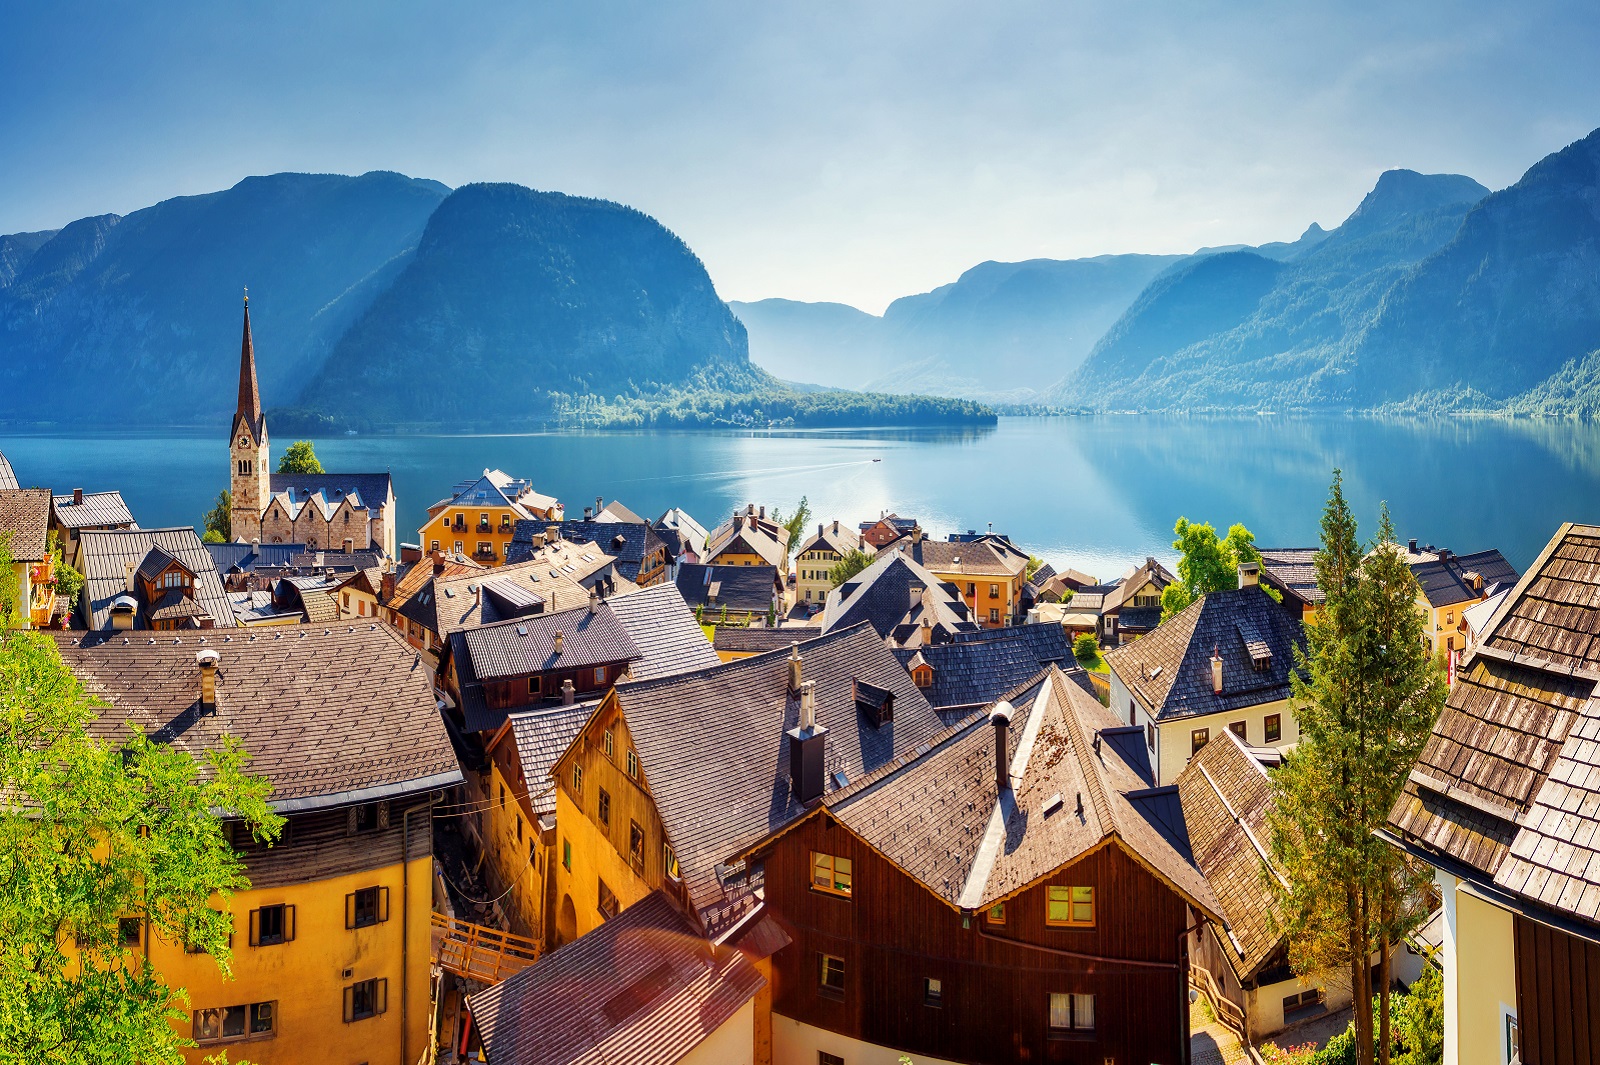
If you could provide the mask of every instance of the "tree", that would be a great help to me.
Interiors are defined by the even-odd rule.
[[[183,750],[154,742],[133,725],[117,740],[91,736],[89,725],[103,709],[64,664],[53,640],[39,632],[0,631],[0,791],[7,799],[0,811],[0,986],[0,1062],[182,1063],[181,1047],[194,1045],[168,1023],[175,1009],[188,1004],[185,992],[168,986],[144,957],[124,950],[124,921],[138,921],[142,936],[160,935],[206,951],[224,973],[230,972],[230,917],[209,905],[249,886],[242,863],[229,844],[215,809],[241,818],[264,842],[276,839],[282,822],[267,805],[270,782],[246,774],[246,753],[230,738],[200,759]],[[0,609],[15,613],[15,597]]]
[[[1325,602],[1316,625],[1306,626],[1307,650],[1296,649],[1296,670],[1290,674],[1301,740],[1273,777],[1272,850],[1279,867],[1295,871],[1282,895],[1280,919],[1290,940],[1290,964],[1301,974],[1345,971],[1356,999],[1353,1036],[1359,1065],[1373,1065],[1375,1045],[1384,1065],[1389,1061],[1389,945],[1415,917],[1409,907],[1419,895],[1421,871],[1377,836],[1445,700],[1445,682],[1423,643],[1422,616],[1414,607],[1418,588],[1396,543],[1386,506],[1371,553],[1364,558],[1357,539],[1357,526],[1342,493],[1342,476],[1336,470],[1322,521],[1322,543],[1314,565]],[[1362,1006],[1367,997],[1369,959],[1375,950],[1380,958],[1378,1018]]]
[[[225,543],[231,539],[231,490],[225,489],[218,494],[215,505],[204,514],[202,523],[205,531],[203,541],[209,543]]]
[[[1031,581],[1040,568],[1045,564],[1043,559],[1030,554],[1027,561],[1024,575],[1025,579]]]
[[[840,560],[830,568],[829,577],[832,586],[836,588],[875,562],[873,555],[859,549],[851,549],[842,556]]]
[[[312,443],[307,440],[300,440],[292,444],[281,458],[276,472],[280,474],[319,474],[325,472],[314,451]]]
[[[57,595],[69,603],[76,603],[85,581],[85,576],[65,561],[58,531],[52,531],[49,535],[49,549],[54,561],[53,569],[55,574],[53,583]]]
[[[1081,633],[1073,641],[1073,652],[1076,659],[1081,662],[1091,662],[1099,658],[1100,654],[1097,638],[1091,633]]]
[[[1254,535],[1241,524],[1231,525],[1225,538],[1219,538],[1211,523],[1195,524],[1180,516],[1174,527],[1176,538],[1172,545],[1180,554],[1178,565],[1178,581],[1164,589],[1162,595],[1162,622],[1180,612],[1197,599],[1208,593],[1238,588],[1238,566],[1245,562],[1260,562],[1261,555],[1254,545]],[[1282,600],[1274,588],[1262,586],[1270,597]]]
[[[788,533],[788,540],[784,548],[784,557],[786,562],[790,553],[797,550],[805,529],[813,515],[806,496],[802,496],[793,513],[787,518],[782,517],[778,507],[773,508],[773,521],[784,527]]]

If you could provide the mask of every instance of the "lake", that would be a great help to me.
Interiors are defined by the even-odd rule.
[[[1379,501],[1388,500],[1401,538],[1412,536],[1463,552],[1497,546],[1517,568],[1526,568],[1562,520],[1600,522],[1600,426],[1565,421],[1427,420],[1328,417],[1100,416],[1001,419],[997,427],[978,430],[571,432],[509,435],[337,437],[313,441],[329,470],[392,472],[401,510],[400,540],[413,540],[428,507],[452,485],[489,467],[532,478],[538,490],[561,498],[574,518],[599,494],[652,519],[679,505],[710,528],[744,501],[790,508],[804,494],[816,517],[856,522],[887,510],[918,517],[932,534],[992,526],[1053,563],[1107,578],[1150,555],[1171,559],[1172,524],[1179,515],[1219,526],[1242,521],[1264,546],[1314,545],[1332,468],[1339,466],[1365,536],[1375,528]],[[0,445],[23,485],[120,489],[141,525],[196,524],[228,479],[225,433],[172,431],[89,434],[0,434]],[[275,458],[291,442],[274,438]]]

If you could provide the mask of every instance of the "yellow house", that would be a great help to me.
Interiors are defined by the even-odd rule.
[[[940,541],[925,539],[918,526],[909,536],[890,543],[880,550],[880,555],[901,550],[944,582],[955,586],[961,594],[974,621],[983,628],[999,628],[1017,623],[1020,619],[1022,589],[1026,583],[1027,555],[1001,536],[987,535],[964,541]]]
[[[1516,583],[1519,575],[1498,550],[1491,549],[1460,556],[1445,548],[1417,550],[1415,540],[1410,540],[1407,551],[1411,570],[1419,585],[1418,608],[1425,618],[1425,636],[1435,656],[1453,656],[1465,651],[1472,641],[1465,611]]]
[[[863,549],[858,531],[836,520],[831,523],[818,525],[816,534],[801,546],[795,560],[796,601],[822,606],[833,586],[830,576],[831,569],[849,552]]]
[[[564,514],[563,505],[552,497],[535,492],[530,481],[511,477],[502,471],[485,469],[479,477],[460,482],[452,488],[451,494],[428,508],[428,520],[419,531],[419,542],[426,554],[442,553],[469,557],[482,564],[491,566],[503,563],[518,520],[562,521]]]
[[[1129,725],[1143,727],[1158,786],[1171,784],[1196,752],[1228,730],[1250,747],[1285,748],[1299,741],[1297,724],[1290,701],[1294,646],[1303,644],[1303,630],[1294,613],[1275,602],[1256,584],[1254,566],[1241,567],[1241,588],[1207,594],[1145,636],[1104,653],[1110,674],[1109,708]]]
[[[233,979],[223,979],[212,960],[134,926],[127,931],[130,946],[142,951],[170,983],[188,991],[188,1011],[174,1026],[201,1045],[185,1055],[195,1063],[220,1051],[266,1065],[307,1062],[415,1062],[428,1052],[433,804],[462,778],[425,674],[412,651],[380,624],[326,631],[318,626],[256,634],[190,631],[158,642],[125,643],[120,633],[60,634],[57,642],[67,664],[90,692],[116,706],[96,727],[107,736],[119,734],[126,718],[159,735],[168,733],[197,754],[226,734],[238,737],[252,756],[250,770],[272,781],[271,803],[288,821],[275,846],[259,846],[236,821],[228,827],[252,881],[250,889],[216,903],[233,915]]]
[[[765,506],[749,504],[710,533],[702,565],[746,566],[770,565],[778,568],[781,575],[785,569],[789,534],[786,528],[768,519]]]
[[[41,628],[48,625],[55,608],[54,564],[48,541],[51,495],[47,489],[0,489],[0,536],[8,537],[20,619],[24,627]]]
[[[1565,524],[1497,608],[1481,639],[1457,671],[1456,684],[1392,811],[1384,834],[1392,844],[1433,866],[1439,895],[1446,1065],[1525,1065],[1592,1060],[1594,1020],[1600,1016],[1600,911],[1600,864],[1593,861],[1600,792],[1594,770],[1600,715],[1593,698],[1600,671],[1600,649],[1589,634],[1600,630],[1600,526]]]
[[[356,571],[333,588],[332,593],[338,606],[340,619],[361,621],[380,617],[380,608],[394,588],[393,574],[385,565]]]

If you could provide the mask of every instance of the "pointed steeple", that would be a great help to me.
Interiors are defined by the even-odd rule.
[[[248,425],[253,436],[260,441],[263,420],[260,401],[248,307],[248,290],[246,287],[244,299],[244,313],[240,369],[238,403],[235,421],[236,430],[241,419]]]

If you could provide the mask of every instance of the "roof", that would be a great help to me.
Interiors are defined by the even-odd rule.
[[[58,634],[57,643],[65,661],[91,694],[109,702],[91,729],[106,739],[123,733],[124,721],[134,721],[155,739],[197,754],[217,746],[224,734],[237,737],[251,757],[249,770],[272,781],[271,801],[282,812],[364,801],[443,787],[460,780],[460,772],[436,707],[428,671],[413,650],[383,626],[371,623],[359,626],[293,626],[255,632]],[[197,652],[208,649],[219,653],[216,712],[200,713]]]
[[[964,576],[987,576],[1011,578],[1024,573],[1028,557],[998,536],[985,536],[974,541],[958,542],[902,538],[891,542],[880,549],[880,554],[901,551],[931,571],[941,574],[960,574]]]
[[[346,498],[350,498],[354,507],[376,510],[383,507],[393,498],[390,474],[275,473],[270,476],[269,495],[284,506],[291,520],[296,519],[304,505],[313,505],[324,519],[332,517]]]
[[[454,506],[466,509],[488,507],[509,509],[520,519],[536,518],[535,510],[549,511],[561,505],[554,498],[534,491],[531,480],[512,477],[499,469],[485,469],[480,476],[459,482],[452,487],[450,495],[434,504],[428,511],[434,514],[443,509]]]
[[[1050,562],[1043,562],[1034,572],[1027,582],[1030,588],[1037,592],[1057,574]]]
[[[127,566],[140,567],[154,548],[175,558],[195,575],[195,598],[218,627],[231,627],[236,623],[223,585],[211,556],[191,526],[159,529],[85,529],[79,534],[85,581],[83,595],[87,605],[88,629],[107,629],[110,625],[110,608],[113,600],[127,593]]]
[[[1247,982],[1276,952],[1284,937],[1273,927],[1278,899],[1270,878],[1283,876],[1270,857],[1271,833],[1268,818],[1272,805],[1272,786],[1265,767],[1231,731],[1225,729],[1192,758],[1176,780],[1192,855],[1217,897],[1225,923],[1219,939],[1233,946],[1230,960],[1240,979]]]
[[[1012,626],[1000,629],[980,629],[956,632],[951,636],[954,643],[974,643],[1015,638],[1024,640],[1042,664],[1057,663],[1064,669],[1072,669],[1075,665],[1071,644],[1062,626],[1057,623],[1041,622]]]
[[[380,564],[384,556],[379,550],[345,552],[311,549],[305,544],[258,544],[235,542],[204,545],[220,573],[227,573],[236,568],[241,572],[305,570],[334,570],[344,572],[369,569]]]
[[[54,521],[57,525],[70,529],[97,526],[115,527],[134,525],[134,520],[119,491],[83,492],[82,503],[76,503],[73,494],[53,496]]]
[[[10,532],[10,553],[16,562],[39,562],[44,560],[48,551],[48,537],[51,494],[46,488],[0,489],[0,532]]]
[[[643,656],[630,665],[630,676],[636,680],[646,680],[711,667],[720,661],[685,600],[673,584],[665,583],[611,597],[607,603]]]
[[[875,562],[847,581],[829,591],[824,607],[822,629],[828,631],[868,622],[881,638],[903,646],[919,646],[923,643],[922,622],[926,619],[932,639],[947,639],[955,632],[978,629],[957,590],[905,553],[890,551],[880,554]]]
[[[244,302],[239,387],[235,418],[232,431],[237,431],[241,422],[248,426],[255,439],[259,441],[264,435],[264,417],[260,402],[248,306],[248,298],[246,294]]]
[[[879,518],[859,523],[858,529],[863,533],[882,523],[902,534],[908,534],[918,527],[919,523],[916,518],[903,518],[895,514],[891,513],[883,515]]]
[[[1481,642],[1458,671],[1456,684],[1389,817],[1391,830],[1401,841],[1458,865],[1466,877],[1590,930],[1600,926],[1600,718],[1596,695],[1600,668],[1600,527],[1564,524],[1498,610]]]
[[[1500,587],[1514,585],[1520,577],[1498,550],[1491,549],[1467,555],[1442,554],[1430,560],[1412,563],[1410,568],[1424,596],[1432,607],[1439,608],[1476,601]]]
[[[909,671],[916,664],[924,664],[932,669],[933,684],[921,690],[935,707],[976,706],[992,702],[1018,686],[1035,678],[1048,667],[1038,658],[1030,641],[1020,635],[981,641],[924,645],[913,648],[896,648],[893,653]]]
[[[1137,641],[1108,651],[1104,656],[1108,666],[1158,721],[1227,711],[1288,699],[1294,647],[1305,643],[1301,623],[1257,586],[1206,594]],[[1220,695],[1213,691],[1212,652],[1221,656],[1223,667],[1223,689]],[[1271,655],[1266,669],[1256,670],[1251,648]]]
[[[2,452],[0,452],[0,490],[12,490],[20,487],[15,475],[13,468]]]
[[[589,933],[551,953],[502,982],[468,997],[468,1006],[492,1065],[611,1065],[668,1065],[678,1062],[732,1018],[766,983],[740,949],[715,946],[697,936],[690,923],[657,891]]]
[[[672,508],[662,514],[654,524],[658,531],[671,530],[676,534],[680,542],[698,556],[704,552],[710,534],[691,516],[680,508]]]
[[[799,725],[799,698],[788,691],[788,650],[776,651],[669,678],[617,685],[615,695],[639,754],[641,767],[695,905],[703,911],[727,900],[717,865],[805,812],[790,790],[787,731]],[[945,724],[870,627],[862,625],[800,643],[803,680],[814,681],[816,722],[827,729],[825,761],[829,788],[837,788],[835,773],[849,780],[863,776],[939,735]],[[877,728],[856,705],[856,680],[887,690],[895,695],[894,721]]]
[[[717,626],[712,644],[715,651],[734,653],[762,653],[776,649],[788,649],[793,643],[812,638],[820,634],[821,630],[814,626],[796,626],[771,628],[750,626]]]
[[[721,526],[711,534],[707,544],[706,558],[713,559],[727,553],[755,555],[774,567],[782,565],[785,559],[784,543],[770,534],[766,529],[745,517],[739,517],[733,523]]]
[[[175,564],[193,574],[193,570],[186,566],[159,544],[150,548],[137,568],[138,576],[153,581],[168,569]]]
[[[629,581],[637,580],[645,560],[665,544],[653,528],[643,522],[565,520],[558,523],[539,521],[518,522],[513,531],[513,538],[506,551],[506,562],[523,561],[537,551],[534,534],[543,534],[550,524],[559,524],[563,539],[571,543],[590,544],[616,560],[617,571]]]
[[[817,532],[804,542],[797,554],[818,550],[831,551],[842,556],[853,550],[861,549],[861,538],[858,530],[836,520],[830,523],[819,524]]]
[[[1261,578],[1308,605],[1316,606],[1325,602],[1325,596],[1317,582],[1315,561],[1319,548],[1262,548],[1261,553]]]
[[[594,516],[598,522],[614,522],[634,524],[648,524],[645,519],[636,514],[616,499]]]
[[[680,565],[675,583],[685,601],[692,606],[720,607],[726,605],[729,609],[763,614],[772,606],[777,586],[777,569],[772,566],[712,565],[685,563]]]
[[[1143,746],[1107,743],[1106,735],[1129,731],[1088,693],[1054,669],[1016,698],[1008,734],[1008,790],[1001,792],[995,774],[995,731],[985,714],[951,730],[927,751],[844,794],[823,800],[836,818],[949,905],[968,911],[985,909],[1029,887],[1112,838],[1173,889],[1209,915],[1218,912],[1215,897],[1199,871],[1129,799],[1150,789],[1149,763],[1141,757],[1129,764],[1122,753],[1129,748],[1143,756]]]
[[[444,638],[455,632],[539,612],[558,611],[587,603],[591,589],[599,588],[607,596],[633,588],[632,582],[613,576],[614,560],[591,546],[564,541],[545,547],[522,561],[490,569],[471,569],[447,564],[444,573],[424,576],[424,586],[408,596],[401,605],[401,614]],[[426,559],[419,568],[429,570]]]
[[[550,778],[551,770],[582,729],[598,702],[591,700],[586,702],[537,708],[511,713],[509,719],[532,810],[535,817],[553,816],[557,807],[555,782]]]
[[[1127,617],[1133,608],[1124,609],[1123,604],[1131,594],[1139,590],[1152,581],[1162,589],[1176,580],[1172,573],[1161,563],[1150,556],[1144,563],[1132,569],[1116,583],[1105,590],[1101,608],[1102,613],[1119,613],[1119,625],[1127,625]]]

